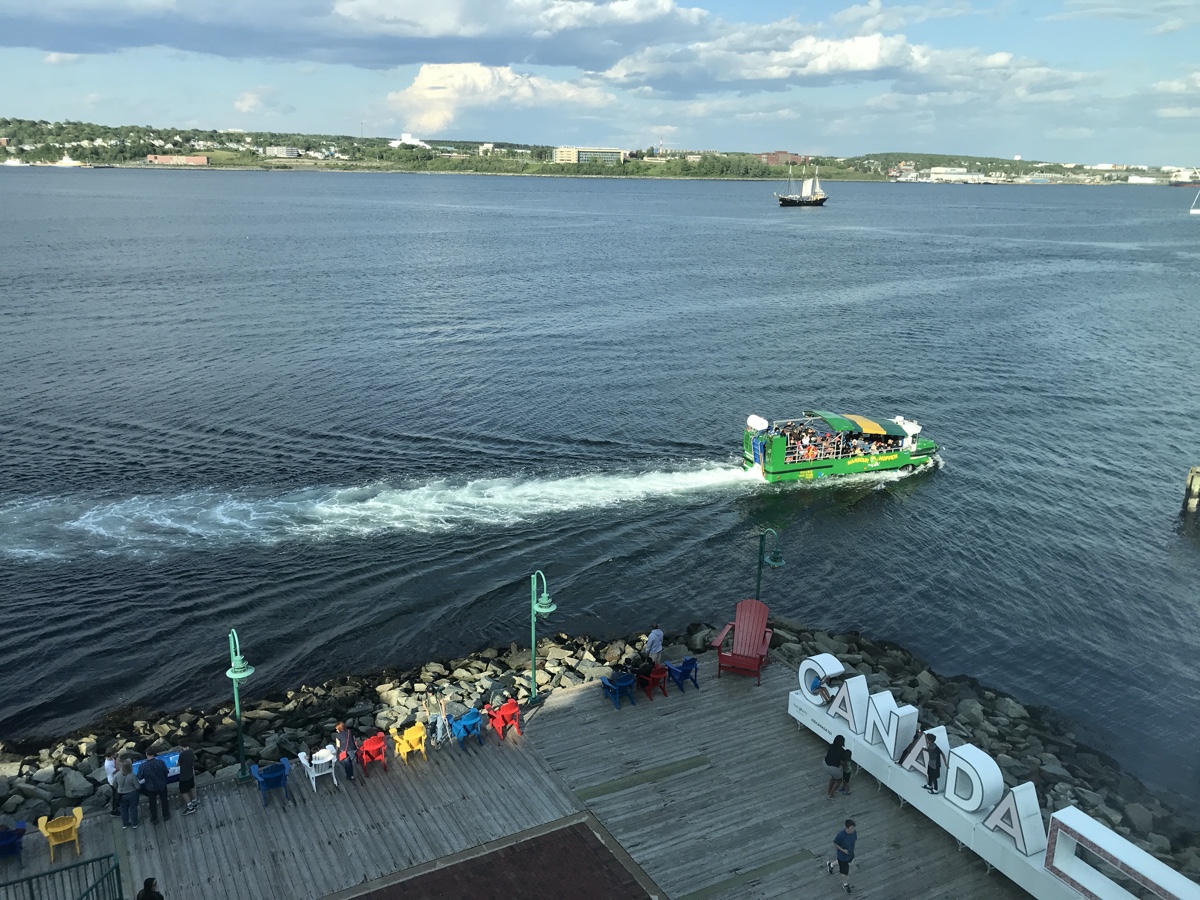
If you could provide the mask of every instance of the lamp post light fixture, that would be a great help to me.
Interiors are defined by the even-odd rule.
[[[229,636],[229,646],[231,666],[225,674],[233,681],[233,692],[237,730],[237,738],[240,767],[238,778],[239,783],[246,783],[251,779],[247,771],[244,748],[243,725],[240,707],[239,688],[239,682],[253,674],[255,668],[246,662],[240,651],[240,644],[236,631],[231,629]]]
[[[536,643],[536,627],[538,615],[546,617],[557,609],[556,605],[552,602],[544,574],[541,570],[537,570],[531,577],[531,675],[530,696],[527,704],[533,705],[541,701],[537,694],[536,673],[536,662],[537,658]],[[539,597],[537,589],[537,583],[540,576],[542,584],[542,592]]]
[[[779,534],[772,528],[767,528],[760,536],[760,544],[758,560],[755,599],[760,600],[761,579],[764,561],[771,569],[780,568],[786,563],[779,549]],[[766,551],[766,541],[768,534],[773,537],[772,549],[769,556]]]

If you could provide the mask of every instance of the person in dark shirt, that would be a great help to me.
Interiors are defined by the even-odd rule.
[[[143,888],[137,895],[137,900],[164,900],[163,896],[157,889],[157,882],[155,878],[145,878]]]
[[[157,807],[161,807],[163,821],[169,820],[170,816],[167,795],[168,770],[164,762],[158,758],[154,750],[151,748],[146,751],[146,759],[139,768],[139,776],[149,800],[150,823],[158,823]]]
[[[195,813],[198,807],[198,800],[195,788],[195,774],[194,769],[195,755],[186,739],[182,739],[178,742],[180,749],[178,760],[179,768],[179,789],[180,795],[186,802],[184,814],[189,815]]]
[[[832,800],[836,798],[836,791],[840,788],[842,780],[842,764],[848,752],[845,747],[845,737],[837,734],[829,746],[825,758],[825,766],[830,778],[827,793],[827,799]]]
[[[854,859],[857,836],[855,821],[847,818],[844,825],[844,829],[837,834],[834,841],[836,856],[836,862],[838,870],[843,877],[843,890],[848,894],[852,892],[849,880],[849,872],[850,862]],[[827,873],[831,875],[834,869],[835,861],[827,861],[826,865]]]
[[[353,734],[345,728],[345,722],[338,722],[335,727],[334,741],[338,759],[342,761],[349,782],[354,782],[354,756],[358,746]]]
[[[927,783],[924,790],[932,794],[938,793],[938,784],[944,755],[936,743],[935,736],[930,733],[925,733],[925,739],[926,743],[925,747],[926,753]]]

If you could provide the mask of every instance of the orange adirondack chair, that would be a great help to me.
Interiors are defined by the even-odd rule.
[[[368,763],[375,761],[381,762],[386,773],[388,769],[386,755],[385,737],[384,732],[380,731],[375,735],[366,739],[359,744],[357,756],[364,777],[368,776]]]
[[[718,650],[718,677],[725,670],[741,674],[756,674],[756,683],[761,684],[761,669],[766,664],[773,631],[767,627],[768,607],[758,600],[744,599],[736,605],[734,622],[728,623],[712,642],[711,646]],[[722,648],[725,640],[731,629],[734,634],[729,651]]]

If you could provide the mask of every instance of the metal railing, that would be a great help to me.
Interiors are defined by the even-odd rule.
[[[36,875],[0,884],[0,900],[125,900],[117,856],[109,855],[85,860]]]

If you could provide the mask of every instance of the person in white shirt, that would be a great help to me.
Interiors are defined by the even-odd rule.
[[[107,781],[111,789],[112,797],[110,816],[118,818],[121,814],[119,810],[119,795],[116,789],[115,785],[117,769],[117,765],[114,751],[110,750],[106,755],[104,763],[104,768]]]
[[[654,623],[646,641],[645,650],[645,654],[656,664],[660,663],[663,647],[663,633],[658,624]]]

